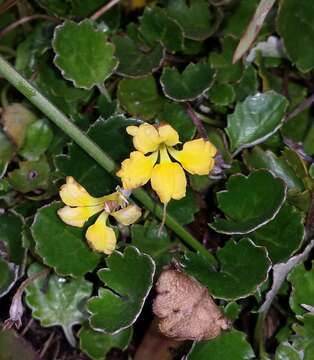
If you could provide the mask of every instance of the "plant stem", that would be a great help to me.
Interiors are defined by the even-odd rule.
[[[75,125],[58,109],[45,97],[25,79],[5,60],[0,55],[0,73],[19,91],[34,105],[41,111],[85,151],[101,166],[114,177],[117,169],[115,162],[93,141],[87,136]],[[207,258],[211,263],[216,262],[214,258],[207,249],[172,217],[167,214],[166,221],[166,225],[176,233],[184,242]],[[152,199],[146,191],[142,189],[133,190],[134,197],[140,202],[158,218],[162,220],[163,214],[163,210],[161,206],[156,204],[156,201]]]

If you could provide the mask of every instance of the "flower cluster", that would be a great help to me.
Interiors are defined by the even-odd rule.
[[[178,133],[169,125],[162,125],[158,127],[145,123],[138,126],[127,126],[127,133],[133,137],[133,143],[136,151],[131,152],[130,157],[122,162],[121,167],[117,174],[121,178],[124,190],[131,190],[144,185],[150,180],[152,187],[158,195],[162,203],[166,204],[172,199],[179,200],[185,196],[187,183],[184,170],[192,174],[207,175],[214,168],[214,157],[216,153],[216,149],[210,142],[203,139],[197,139],[184,143],[181,150],[174,148],[180,143]],[[81,228],[94,215],[99,214],[94,224],[88,227],[86,234],[87,241],[94,250],[110,255],[115,248],[117,240],[114,230],[107,225],[109,215],[114,217],[119,224],[129,225],[137,221],[141,215],[141,210],[135,205],[130,205],[120,191],[97,198],[92,196],[72,177],[66,177],[66,183],[60,188],[60,197],[66,206],[57,211],[60,218],[67,224]]]
[[[152,187],[158,195],[162,203],[166,204],[172,199],[178,200],[184,197],[186,193],[186,177],[183,169],[192,174],[202,175],[206,175],[211,171],[214,166],[214,157],[216,153],[216,149],[210,142],[203,139],[198,139],[186,142],[183,146],[182,150],[177,150],[173,147],[180,143],[178,133],[169,125],[161,125],[157,128],[149,124],[144,123],[138,127],[134,126],[127,127],[127,131],[133,138],[133,144],[137,151],[131,152],[130,157],[122,162],[120,171],[116,174],[121,178],[124,189],[133,189],[145,185],[150,179]]]
[[[87,241],[94,250],[110,255],[116,246],[116,236],[114,231],[111,227],[107,226],[107,220],[109,215],[114,217],[118,223],[125,225],[129,225],[137,221],[141,215],[141,209],[134,204],[128,205],[122,194],[118,191],[111,194],[96,198],[92,196],[72,177],[66,177],[66,183],[60,188],[60,197],[66,206],[59,210],[58,214],[63,221],[67,224],[78,227],[83,227],[86,222],[90,218],[96,214],[100,213],[94,224],[88,227],[86,234]]]

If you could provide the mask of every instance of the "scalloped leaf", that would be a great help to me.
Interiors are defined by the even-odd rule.
[[[303,304],[314,306],[314,266],[313,268],[314,263],[312,261],[312,266],[311,270],[305,270],[304,264],[300,264],[294,268],[288,276],[288,280],[292,286],[292,290],[290,296],[289,302],[290,306],[294,313],[298,315],[302,315],[307,312],[302,305]]]
[[[16,264],[10,263],[4,259],[5,258],[0,257],[0,298],[8,293],[11,289],[15,283],[18,277],[19,268]]]
[[[241,103],[237,103],[234,113],[228,116],[228,125],[226,129],[230,142],[231,151],[239,152],[241,149],[258,144],[264,141],[277,131],[282,126],[285,112],[288,106],[288,102],[285,97],[271,90],[265,93],[258,93],[253,96],[249,96]]]
[[[195,193],[189,189],[188,189],[185,197],[179,200],[174,201],[170,202],[167,206],[167,213],[176,219],[178,223],[182,225],[186,225],[194,221],[194,215],[199,211],[199,207],[196,200]]]
[[[155,263],[149,255],[141,253],[138,249],[132,246],[127,246],[123,254],[116,251],[106,259],[108,268],[99,270],[98,274],[100,278],[108,288],[101,288],[98,295],[88,301],[88,311],[91,313],[90,322],[91,327],[96,330],[111,334],[115,334],[129,327],[135,322],[143,307],[145,300],[151,289],[155,270]]]
[[[227,190],[221,191],[217,193],[218,206],[220,210],[224,212],[226,219],[215,217],[214,222],[209,225],[218,233],[233,234],[245,234],[253,231],[265,225],[275,217],[284,203],[286,196],[286,187],[284,182],[280,179],[275,177],[269,172],[265,170],[252,171],[248,177],[241,174],[232,175],[227,182]],[[270,188],[272,193],[271,198],[269,195]]]
[[[113,348],[118,348],[124,350],[127,348],[132,337],[132,326],[122,331],[115,335],[110,335],[95,331],[85,324],[80,330],[78,335],[80,340],[80,349],[93,360],[101,360],[105,359],[108,352]]]
[[[32,311],[32,316],[36,319],[40,320],[40,324],[44,327],[61,326],[70,344],[75,347],[75,339],[71,328],[76,324],[81,324],[85,319],[83,312],[85,304],[92,292],[92,284],[83,278],[69,280],[58,276],[54,274],[49,274],[47,278],[38,278],[26,287],[26,295],[25,299],[28,306]],[[33,263],[28,270],[28,276],[31,276],[44,270],[44,267],[37,263]]]
[[[212,84],[214,79],[214,73],[209,64],[202,62],[196,63],[198,64],[190,63],[181,74],[176,68],[164,67],[160,80],[164,94],[169,98],[175,101],[190,101],[194,100],[208,90]]]
[[[133,116],[139,116],[142,120],[147,120],[151,119],[161,111],[163,100],[158,92],[156,81],[152,75],[150,75],[137,79],[124,79],[120,81],[118,87],[117,96],[121,104],[126,111]]]
[[[119,36],[115,35],[117,36],[113,36],[112,41],[116,48],[116,56],[119,61],[119,65],[116,71],[120,75],[128,77],[141,77],[152,73],[158,70],[164,58],[165,54],[164,50],[160,44],[158,44],[154,47],[145,51],[141,50],[134,40],[127,36]]]
[[[222,334],[216,338],[209,341],[194,342],[194,343],[186,359],[189,360],[208,360],[210,355],[210,360],[220,360],[224,359],[241,360],[247,360],[255,358],[255,355],[251,346],[246,340],[246,334],[242,332],[233,329],[230,331]]]
[[[72,81],[75,86],[80,88],[89,89],[96,85],[101,84],[113,73],[118,64],[117,60],[114,55],[115,48],[112,44],[108,42],[106,34],[102,31],[97,30],[92,21],[86,19],[79,23],[71,21],[66,21],[61,25],[56,27],[52,44],[55,54],[54,63],[60,70],[65,78]]]
[[[82,149],[73,142],[69,147],[68,154],[59,156],[56,159],[57,168],[66,176],[72,176],[94,196],[101,196],[114,190],[118,182]],[[127,158],[133,146],[131,137],[127,135],[125,128],[130,125],[139,125],[138,120],[132,119],[128,119],[122,115],[115,115],[105,120],[101,117],[88,129],[87,134],[103,151],[107,153],[118,163]]]
[[[171,52],[175,52],[179,51],[183,49],[183,31],[181,27],[176,20],[171,19],[164,10],[156,6],[154,7],[145,7],[143,15],[140,18],[140,23],[139,30],[146,41],[152,46],[156,42],[160,42],[167,50]]]
[[[249,238],[243,238],[237,243],[230,239],[225,246],[217,252],[217,256],[220,266],[218,271],[213,270],[213,264],[199,254],[188,252],[182,260],[185,271],[194,277],[208,288],[209,292],[213,297],[228,300],[234,300],[246,297],[255,293],[258,288],[267,280],[268,272],[272,266],[265,247],[256,246]]]
[[[211,36],[215,28],[213,22],[214,24],[214,17],[209,8],[208,1],[204,0],[194,0],[190,2],[189,6],[185,0],[170,0],[167,5],[166,11],[168,15],[179,23],[183,29],[184,35],[187,38],[200,41],[204,40]]]
[[[314,355],[314,340],[313,342],[314,334],[314,317],[313,313],[306,313],[303,317],[299,317],[300,322],[293,324],[293,328],[296,333],[296,337],[294,341],[296,347],[299,351],[300,356],[298,360],[312,360]],[[289,359],[293,360],[295,359],[289,358]],[[302,322],[302,325],[299,323]]]
[[[97,265],[100,259],[100,254],[93,252],[86,243],[85,236],[85,230],[81,228],[73,227],[64,223],[57,215],[57,210],[64,206],[61,202],[55,202],[43,207],[38,210],[31,228],[32,234],[36,244],[36,253],[41,256],[45,264],[54,268],[58,274],[62,275],[81,276],[93,270]]]
[[[275,360],[302,360],[303,357],[301,357],[302,352],[298,352],[289,342],[283,342],[277,347],[275,356]]]
[[[299,70],[304,73],[314,69],[314,54],[312,48],[312,40],[314,36],[314,29],[312,23],[314,15],[314,3],[311,1],[302,1],[302,3],[298,0],[286,0],[280,3],[277,19],[277,31],[283,39],[285,48],[289,57]],[[302,41],[300,41],[300,34],[302,34]]]
[[[292,206],[287,203],[285,203],[280,210],[275,218],[267,224],[249,235],[256,245],[265,246],[273,263],[283,262],[286,260],[300,248],[304,238],[304,234],[303,217],[302,213]]]
[[[256,145],[250,153],[247,149],[243,153],[243,158],[246,165],[251,169],[266,169],[270,170],[273,174],[283,179],[289,189],[297,189],[301,191],[305,190],[303,182],[294,169],[285,158],[285,153],[279,157],[275,155],[272,151],[268,150],[265,151]]]

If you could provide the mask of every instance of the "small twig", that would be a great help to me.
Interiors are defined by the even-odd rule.
[[[288,114],[285,120],[285,121],[289,121],[290,119],[295,117],[296,116],[300,113],[301,113],[311,106],[314,102],[314,94],[311,95],[311,96],[306,99],[295,108],[292,112]]]
[[[34,322],[34,320],[35,319],[31,318],[21,333],[22,336],[26,336],[25,335],[28,331],[30,327],[31,327]]]
[[[60,22],[60,20],[58,18],[46,15],[40,14],[34,14],[36,15],[27,16],[20,19],[12,23],[5,28],[0,32],[0,39],[6,35],[19,26],[31,21],[39,19],[49,20],[55,22]]]
[[[46,341],[41,352],[40,353],[39,357],[41,360],[44,356],[46,352],[51,344],[55,334],[55,331],[53,331],[50,335],[48,339]]]
[[[18,1],[19,0],[7,0],[7,1],[2,4],[1,3],[0,10],[0,15],[4,13],[10,8],[15,5]]]
[[[93,14],[90,18],[90,19],[95,21],[96,20],[99,18],[115,5],[121,1],[119,0],[111,0],[111,1],[103,6]]]
[[[200,136],[206,139],[208,139],[208,136],[205,128],[201,120],[196,114],[194,111],[194,110],[190,103],[187,102],[186,105],[186,111],[189,116],[196,127],[199,135]]]

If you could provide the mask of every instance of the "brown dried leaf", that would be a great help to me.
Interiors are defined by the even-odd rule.
[[[229,320],[224,316],[209,294],[207,288],[202,285],[193,278],[178,270],[165,270],[161,274],[156,286],[157,296],[154,301],[153,308],[154,313],[159,319],[159,329],[165,336],[181,340],[208,340],[216,337],[224,330],[230,328],[231,324]]]

